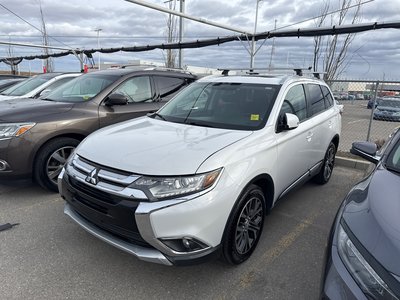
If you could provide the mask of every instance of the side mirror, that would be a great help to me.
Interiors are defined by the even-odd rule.
[[[375,143],[369,142],[354,142],[350,151],[353,154],[361,157],[375,164],[379,162],[379,158],[377,156],[376,158],[377,146]]]
[[[39,95],[39,97],[42,97],[50,93],[51,91],[51,89],[46,89],[42,91]]]
[[[296,115],[289,113],[284,113],[286,114],[282,114],[279,118],[277,128],[277,132],[280,132],[294,129],[298,127],[300,122],[298,117]]]
[[[129,102],[128,101],[127,97],[121,94],[117,93],[113,93],[106,98],[105,103],[106,106],[121,105],[125,105]]]

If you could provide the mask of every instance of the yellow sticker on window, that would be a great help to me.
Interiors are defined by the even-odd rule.
[[[260,117],[259,114],[251,114],[250,120],[253,121],[259,121]]]

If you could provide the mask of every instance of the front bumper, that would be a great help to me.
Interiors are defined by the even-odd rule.
[[[325,272],[322,284],[321,299],[345,299],[349,300],[351,299],[358,300],[367,299],[364,293],[363,293],[346,268],[338,254],[336,246],[332,246],[327,257],[325,268]]]
[[[32,171],[32,164],[30,159],[31,155],[32,148],[32,144],[30,143],[22,137],[17,138],[13,137],[13,138],[0,139],[0,179],[5,180],[22,179],[31,177]]]
[[[100,239],[122,250],[134,255],[141,260],[168,265],[185,265],[203,262],[220,255],[221,248],[220,243],[230,211],[230,207],[223,199],[216,197],[217,192],[213,190],[201,195],[193,196],[193,198],[178,199],[152,202],[125,200],[113,203],[106,203],[94,194],[87,193],[75,189],[64,169],[58,179],[60,195],[66,200],[64,212],[83,228]],[[199,250],[191,251],[177,251],[167,245],[166,240],[177,240],[185,238],[194,239],[201,242],[205,247]],[[236,199],[229,194],[234,191],[230,190],[228,194],[229,199]]]

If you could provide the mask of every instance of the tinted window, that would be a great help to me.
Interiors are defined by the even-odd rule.
[[[66,83],[75,78],[76,77],[64,77],[66,78],[62,78],[49,85],[47,88],[46,86],[46,90],[53,90],[62,85]]]
[[[311,110],[311,114],[314,115],[324,110],[325,110],[325,103],[323,95],[320,86],[316,84],[309,84],[307,85],[308,89],[308,96],[309,96],[308,100],[310,104]]]
[[[307,116],[306,103],[306,99],[304,90],[303,85],[298,85],[291,88],[290,88],[286,95],[281,109],[281,113],[291,113],[297,115],[300,121],[304,120]]]
[[[325,99],[327,109],[328,108],[332,106],[334,101],[334,100],[329,90],[326,86],[321,86],[321,88],[323,92]]]
[[[168,77],[162,76],[154,76],[154,79],[159,91],[161,99],[167,100],[163,98],[167,98],[169,99],[178,91],[184,86],[186,85],[186,83],[185,79],[181,78]]]
[[[114,93],[124,94],[128,99],[128,103],[138,102],[153,101],[151,86],[150,81],[150,77],[146,76],[141,76],[132,78],[131,78],[122,83],[118,88],[114,90]]]
[[[245,130],[254,130],[261,129],[267,121],[272,107],[275,102],[276,96],[280,89],[281,85],[272,85],[241,83],[206,83],[202,82],[191,84],[163,107],[159,112],[164,120],[208,127]]]

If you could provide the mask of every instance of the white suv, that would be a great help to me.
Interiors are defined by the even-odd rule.
[[[291,189],[311,178],[322,184],[330,180],[341,128],[341,117],[331,92],[325,83],[317,79],[300,76],[274,75],[213,76],[201,79],[187,87],[156,113],[101,129],[87,137],[77,148],[58,178],[59,190],[66,203],[64,212],[85,229],[99,238],[144,260],[170,265],[178,265],[203,261],[211,256],[222,255],[229,263],[238,264],[246,260],[255,249],[261,234],[266,213]]]

